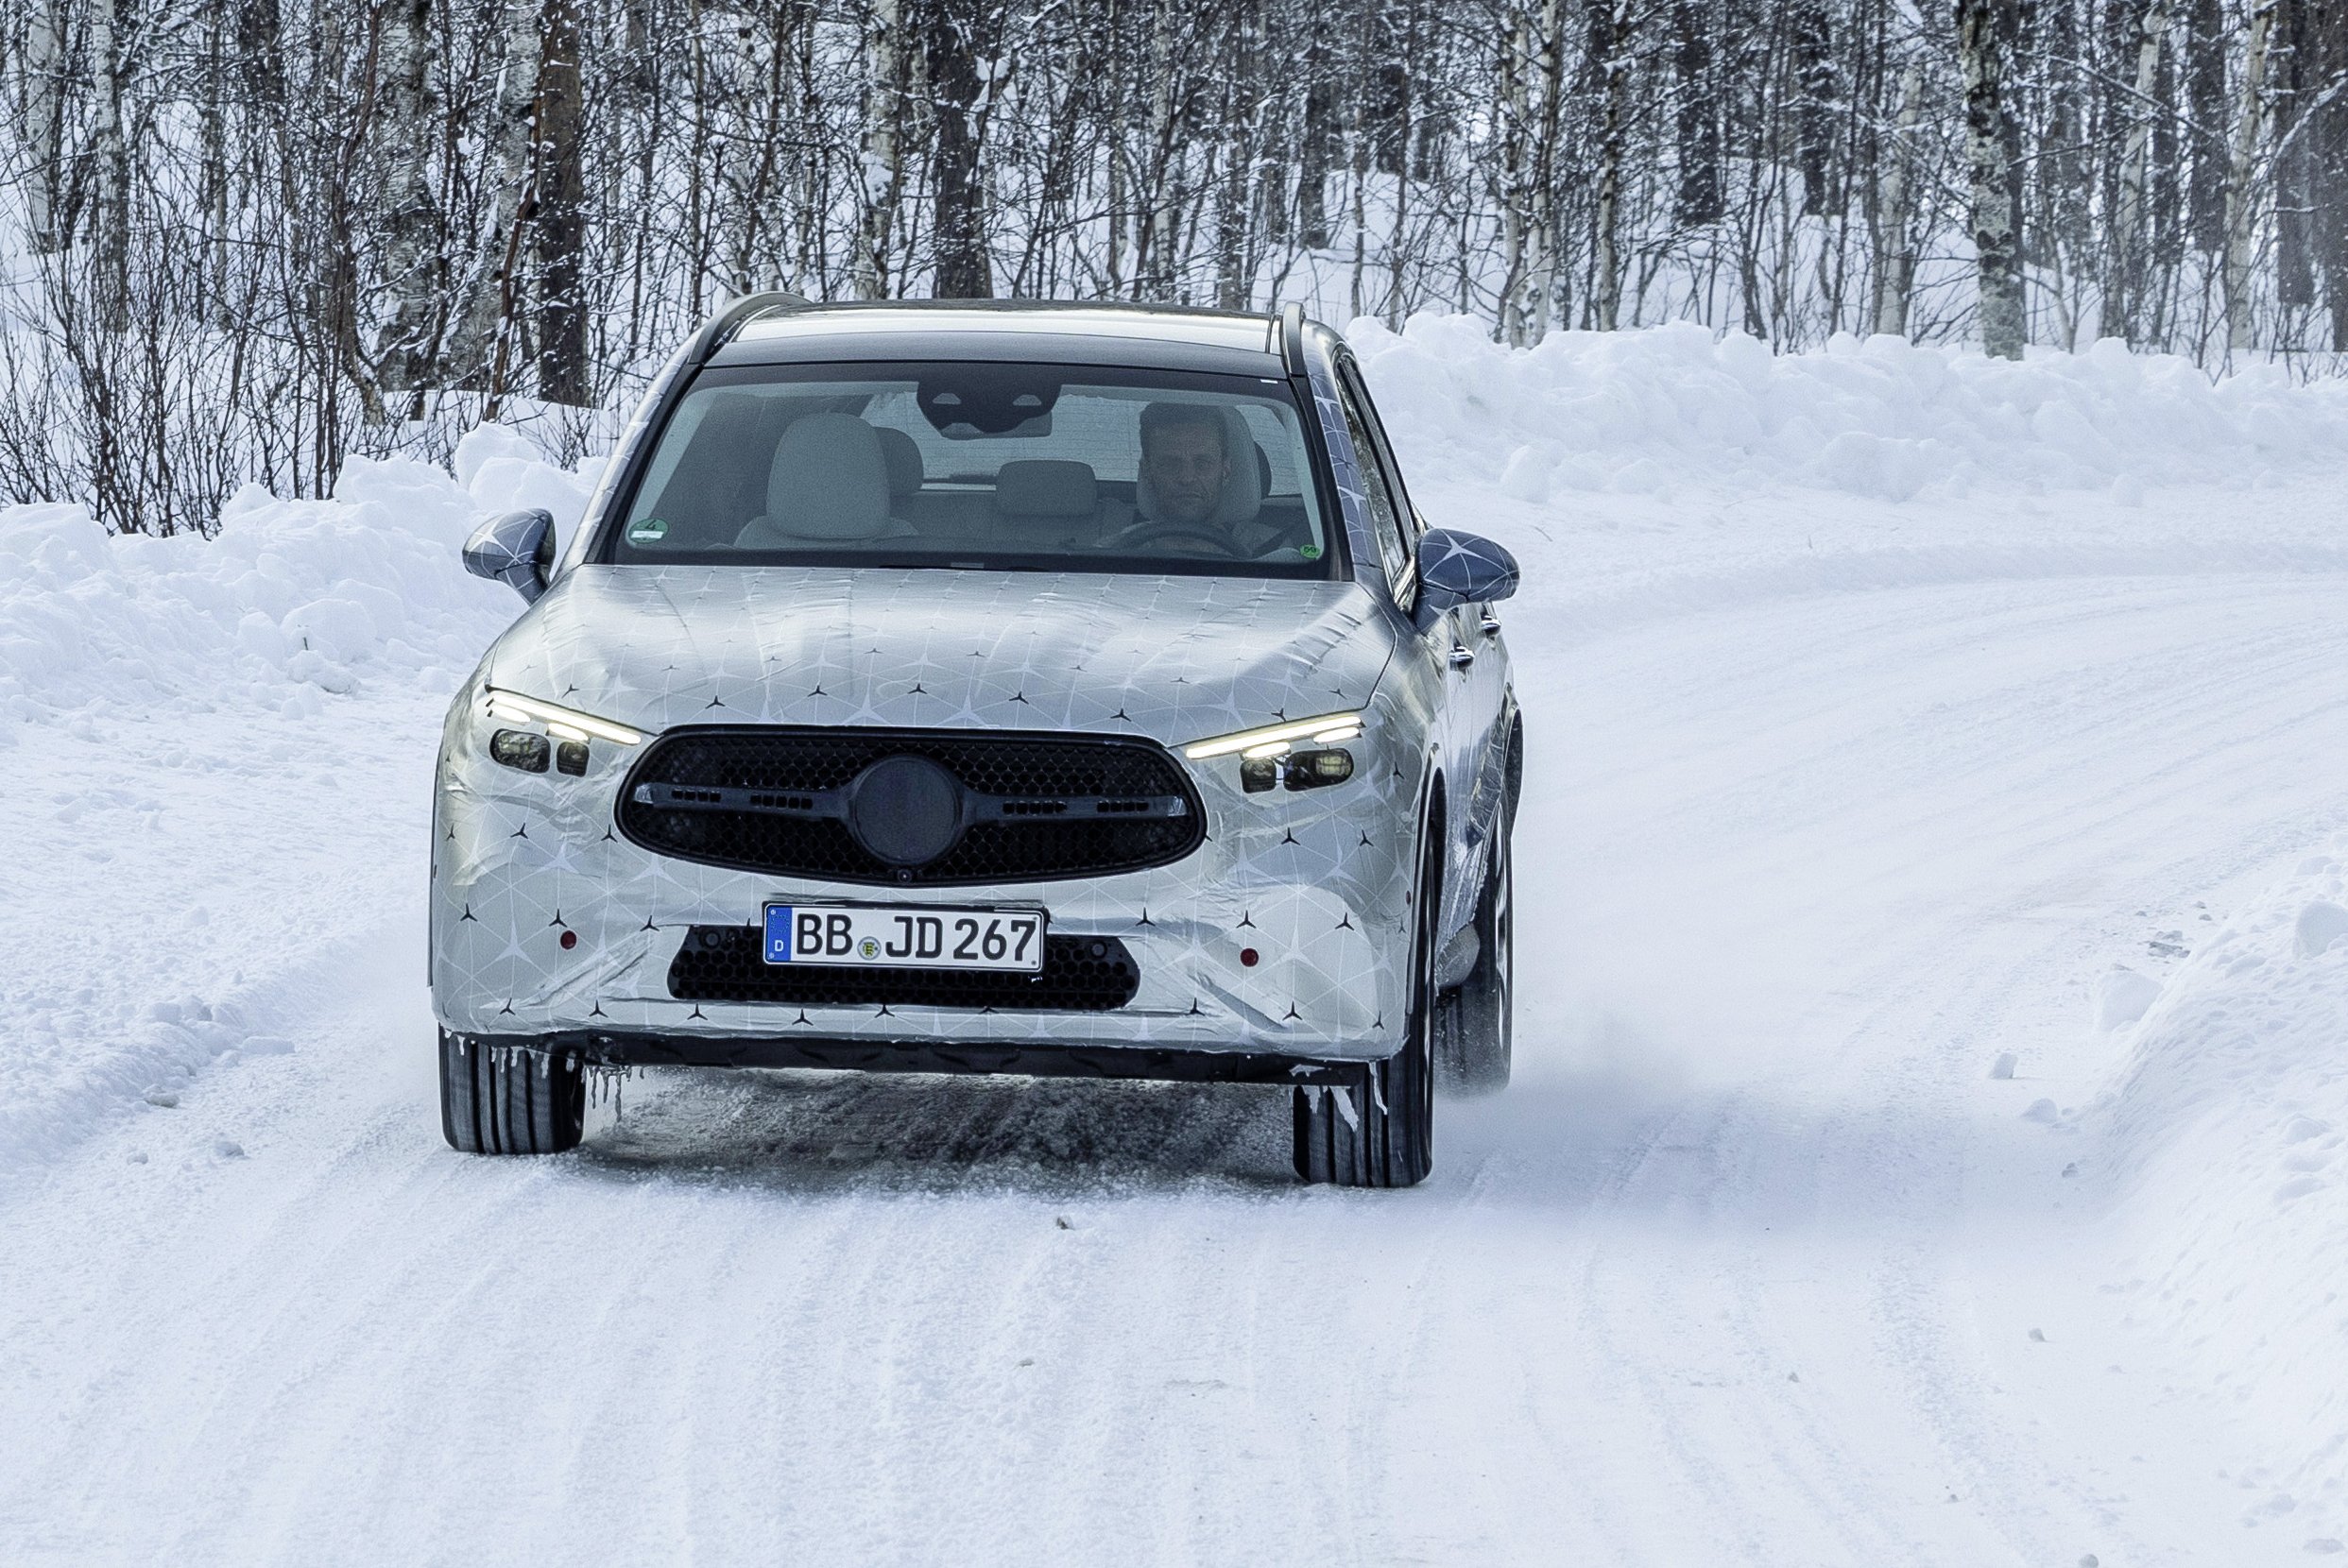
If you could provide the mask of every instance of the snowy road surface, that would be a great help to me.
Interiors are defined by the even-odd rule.
[[[81,868],[50,890],[43,937],[91,930],[42,985],[64,1048],[102,1031],[111,983],[189,997],[182,1031],[266,1012],[278,1035],[106,1117],[0,1187],[0,1559],[11,1563],[1103,1562],[1997,1564],[2299,1562],[2348,1531],[2348,1497],[2283,1497],[2261,1477],[2263,1435],[2147,1327],[2136,1281],[2100,1213],[2097,1137],[2079,1114],[2117,1065],[2088,990],[2116,959],[2153,972],[2244,879],[2348,822],[2348,575],[2030,577],[1774,594],[1593,629],[1536,576],[1511,620],[1530,718],[1517,1082],[1502,1099],[1439,1109],[1436,1175],[1413,1193],[1340,1193],[1291,1185],[1276,1091],[972,1081],[686,1076],[639,1082],[577,1156],[514,1164],[458,1158],[437,1139],[420,956],[424,790],[439,700],[390,692],[282,720],[31,731],[11,759],[44,781],[29,853]]]

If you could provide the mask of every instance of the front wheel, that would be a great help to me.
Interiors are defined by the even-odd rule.
[[[1442,994],[1436,1008],[1436,1052],[1446,1089],[1466,1095],[1497,1093],[1509,1083],[1512,1063],[1513,1002],[1513,856],[1510,845],[1512,814],[1504,806],[1497,819],[1486,870],[1473,916],[1478,951],[1475,965],[1461,984]]]
[[[451,1147],[464,1152],[485,1154],[542,1154],[573,1150],[582,1139],[585,1123],[585,1079],[577,1059],[566,1053],[488,1044],[442,1030],[439,1034],[440,1092],[444,1136]]]
[[[1433,1109],[1434,932],[1440,902],[1441,861],[1439,844],[1426,848],[1416,896],[1411,954],[1412,978],[1402,1047],[1392,1057],[1363,1065],[1359,1076],[1344,1083],[1301,1086],[1293,1091],[1294,1164],[1299,1179],[1309,1183],[1363,1187],[1403,1187],[1416,1185],[1431,1172]]]

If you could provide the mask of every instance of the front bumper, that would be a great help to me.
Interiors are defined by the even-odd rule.
[[[1380,1060],[1401,1043],[1413,809],[1394,770],[1373,769],[1348,785],[1295,795],[1243,796],[1233,780],[1197,776],[1208,818],[1207,844],[1176,863],[1104,878],[900,891],[737,871],[656,855],[617,832],[612,809],[626,758],[602,747],[584,777],[522,774],[491,762],[462,724],[453,723],[443,749],[436,802],[431,898],[431,978],[436,1014],[453,1033],[570,1049],[605,1061],[889,1067],[932,1061],[923,1070],[1104,1073],[1112,1076],[1312,1080],[1310,1063]],[[1132,999],[1110,1011],[694,1001],[671,994],[670,969],[693,928],[748,926],[766,902],[1042,906],[1054,935],[1117,937],[1140,971]]]

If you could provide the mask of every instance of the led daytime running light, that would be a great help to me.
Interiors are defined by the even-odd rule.
[[[1195,760],[1239,753],[1265,757],[1280,755],[1300,740],[1323,742],[1357,737],[1363,729],[1364,715],[1357,711],[1319,716],[1305,720],[1256,728],[1203,740],[1184,747],[1184,756]]]
[[[593,738],[627,746],[641,743],[644,737],[636,730],[555,705],[493,688],[487,694],[490,714],[541,724],[559,737],[574,739]]]

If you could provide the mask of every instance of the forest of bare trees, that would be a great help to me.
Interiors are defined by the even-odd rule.
[[[1258,307],[1295,298],[1325,319],[1470,312],[1508,341],[1687,319],[1798,348],[1843,332],[1973,342],[1994,354],[2115,337],[2222,368],[2254,354],[2329,369],[2348,335],[2348,0],[24,0],[0,18],[0,500],[82,499],[112,528],[203,528],[240,484],[319,494],[353,452],[439,452],[474,419],[528,417],[551,445],[580,451],[695,319],[736,292],[777,285],[814,297],[1104,297]]]

